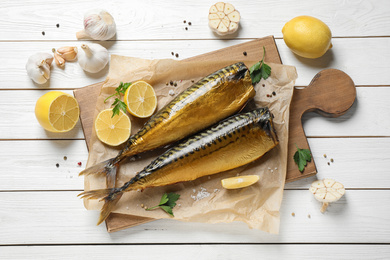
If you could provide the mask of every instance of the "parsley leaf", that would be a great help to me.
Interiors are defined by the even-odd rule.
[[[312,157],[309,149],[300,149],[296,144],[297,150],[293,157],[295,162],[298,166],[299,171],[302,172],[303,172],[304,168],[307,164],[307,162],[310,162]]]
[[[263,45],[263,56],[262,60],[253,65],[249,70],[253,85],[259,82],[260,82],[261,78],[266,79],[271,75],[271,67],[268,65],[264,63],[265,52],[265,48]]]
[[[122,94],[123,96],[128,88],[132,83],[129,82],[127,83],[120,82],[120,85],[115,89],[115,93],[111,95],[104,100],[104,103],[106,103],[108,99],[109,99],[114,96],[118,96],[113,103],[112,106],[114,106],[113,110],[113,114],[112,117],[116,116],[114,115],[119,115],[121,109],[122,110],[123,110],[125,114],[127,106],[120,98]]]
[[[176,201],[180,198],[180,195],[175,193],[164,193],[160,201],[159,205],[146,209],[147,210],[152,210],[159,207],[165,211],[167,213],[173,217],[173,209],[176,205]]]

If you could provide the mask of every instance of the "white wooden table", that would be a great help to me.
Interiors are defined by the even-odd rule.
[[[122,259],[282,259],[390,259],[390,109],[390,0],[343,1],[335,0],[231,1],[242,14],[241,28],[235,37],[219,38],[210,31],[207,24],[208,7],[215,2],[202,0],[192,1],[131,1],[125,0],[107,1],[83,0],[72,1],[2,0],[0,6],[0,220],[0,259],[101,259],[113,256]],[[281,211],[281,227],[279,235],[272,235],[256,230],[250,230],[242,223],[208,225],[167,220],[156,221],[112,234],[106,232],[104,225],[96,226],[98,212],[87,211],[76,196],[83,188],[83,178],[78,177],[78,173],[85,164],[88,155],[80,123],[71,131],[65,134],[52,134],[44,131],[38,124],[34,115],[35,101],[48,90],[62,90],[69,93],[74,89],[104,80],[109,68],[96,75],[84,73],[77,63],[67,63],[64,71],[53,65],[50,84],[36,85],[26,75],[25,64],[31,54],[41,51],[50,52],[52,48],[72,45],[81,46],[74,35],[82,26],[83,12],[95,7],[107,9],[115,18],[118,30],[116,41],[102,42],[111,54],[150,58],[172,58],[171,51],[178,53],[182,59],[265,36],[274,35],[283,63],[296,66],[299,76],[296,86],[306,86],[317,72],[326,68],[338,68],[349,74],[357,86],[357,101],[349,112],[340,118],[328,119],[312,114],[304,116],[304,126],[318,170],[317,178],[333,178],[345,184],[347,191],[343,198],[330,206],[324,215],[319,212],[320,205],[307,190],[314,178],[294,182],[286,185]],[[297,15],[313,15],[329,25],[333,34],[333,48],[324,57],[314,60],[303,59],[292,54],[283,41],[281,31],[284,23]],[[183,20],[192,22],[187,31]],[[332,157],[335,163],[326,164]]]

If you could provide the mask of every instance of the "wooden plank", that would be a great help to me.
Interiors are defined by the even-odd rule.
[[[308,1],[302,0],[292,1],[286,0],[276,1],[266,0],[261,3],[248,1],[244,2],[236,1],[232,3],[241,14],[242,18],[238,33],[224,38],[254,38],[264,35],[274,34],[278,37],[282,37],[281,29],[286,22],[298,15],[312,15],[324,21],[331,29],[334,37],[390,36],[390,18],[387,13],[390,3],[386,0],[346,1],[330,0]],[[172,0],[159,2],[153,1],[136,1],[116,0],[115,3],[109,2],[99,2],[99,8],[107,9],[115,18],[118,31],[116,40],[162,39],[214,39],[219,37],[211,32],[208,26],[207,14],[212,2],[205,0],[194,1],[184,0],[179,2]],[[82,28],[83,14],[97,4],[92,0],[82,1],[68,1],[65,10],[62,1],[57,0],[51,1],[50,5],[34,0],[28,0],[21,2],[17,2],[10,0],[2,0],[0,31],[1,31],[0,40],[67,40],[76,39],[75,33]],[[184,25],[183,20],[192,21],[192,26]],[[155,19],[163,14],[165,19]],[[58,29],[55,24],[61,25]],[[46,35],[41,35],[43,30]]]
[[[305,132],[308,137],[318,136],[325,137],[331,137],[338,136],[342,137],[355,136],[389,136],[390,130],[390,121],[385,119],[390,118],[390,111],[388,108],[388,101],[390,98],[390,87],[357,87],[357,101],[345,115],[337,118],[325,118],[312,113],[306,114],[303,118],[303,124]],[[75,129],[67,133],[50,133],[45,131],[38,123],[34,115],[34,111],[36,100],[42,95],[48,91],[44,90],[28,90],[22,91],[14,90],[0,91],[0,101],[3,113],[0,123],[0,140],[9,139],[71,139],[84,138],[80,123],[77,123]],[[16,110],[14,103],[16,97],[18,101],[18,106]],[[73,92],[66,90],[67,94]],[[363,127],[362,122],[366,122]]]
[[[130,257],[135,257],[140,260],[145,259],[173,260],[178,259],[253,259],[254,256],[270,260],[289,259],[319,259],[332,259],[336,258],[339,260],[361,259],[384,260],[389,258],[390,254],[390,245],[331,245],[325,244],[303,245],[292,245],[288,244],[274,245],[275,244],[267,245],[256,244],[246,245],[242,244],[236,245],[202,245],[118,245],[114,246],[108,245],[86,246],[19,246],[16,248],[13,246],[3,246],[0,250],[0,258],[5,259],[107,259],[111,258],[114,254],[116,258],[123,259],[127,259]]]
[[[271,235],[257,230],[249,229],[243,223],[217,224],[187,223],[171,220],[159,220],[108,235],[104,225],[96,226],[98,212],[85,210],[80,199],[75,196],[80,192],[0,192],[0,217],[1,221],[0,230],[0,245],[20,245],[34,244],[38,245],[53,244],[82,244],[163,243],[256,243],[390,243],[389,233],[390,229],[389,207],[386,206],[390,198],[390,190],[347,190],[345,196],[337,202],[330,205],[325,215],[319,212],[320,205],[308,190],[289,190],[285,192],[281,209],[281,226],[279,235]],[[295,218],[290,214],[295,212]]]
[[[342,70],[352,78],[356,85],[390,85],[390,76],[388,72],[390,68],[390,47],[390,38],[355,38],[351,39],[333,39],[333,48],[321,58],[312,60],[300,58],[292,53],[281,39],[276,41],[281,58],[284,64],[296,66],[298,74],[296,85],[301,86],[307,86],[316,73],[323,69],[330,68],[336,68]],[[108,66],[102,72],[95,74],[85,73],[76,62],[66,63],[64,70],[53,65],[51,70],[52,76],[49,84],[35,85],[26,74],[25,65],[29,56],[36,52],[50,52],[52,48],[56,48],[64,46],[80,46],[81,42],[68,41],[68,42],[24,42],[0,42],[0,89],[66,89],[78,88],[93,84],[104,80],[108,71]],[[231,40],[227,41],[215,40],[188,40],[184,41],[132,41],[106,42],[101,43],[113,54],[153,59],[173,58],[171,52],[180,53],[179,59],[184,59],[249,41],[247,40]],[[361,65],[364,60],[364,66]]]
[[[33,140],[29,141],[0,141],[0,161],[7,162],[1,165],[0,184],[0,191],[11,191],[32,190],[36,191],[55,190],[84,190],[83,178],[78,176],[79,171],[84,168],[88,155],[84,140]],[[346,188],[361,189],[390,189],[390,138],[308,138],[309,143],[318,171],[318,176],[286,184],[285,189],[308,189],[311,183],[318,178],[333,178],[344,184]],[[335,163],[327,164],[332,157]],[[77,165],[79,161],[83,163],[81,167]],[[68,156],[65,162],[62,156]],[[59,169],[54,165],[59,162]],[[29,156],[21,156],[22,152]],[[323,158],[323,154],[327,154],[327,158]]]

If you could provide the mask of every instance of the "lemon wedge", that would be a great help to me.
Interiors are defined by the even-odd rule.
[[[125,142],[130,137],[131,127],[131,123],[129,118],[124,112],[120,110],[119,115],[112,116],[112,109],[107,109],[101,111],[97,116],[95,122],[95,129],[98,139],[102,142],[108,145],[113,146],[117,146]]]
[[[125,93],[124,97],[124,101],[127,106],[127,111],[132,115],[141,118],[145,118],[149,117],[153,114],[156,109],[157,105],[157,99],[155,91],[151,85],[144,81],[137,81],[129,86]]]
[[[66,93],[59,91],[50,91],[39,98],[36,103],[35,110],[35,114],[38,121],[42,127],[48,131],[53,132],[65,132],[69,131],[74,128],[78,120],[79,116],[79,108],[77,100],[72,96]]]
[[[251,185],[255,183],[259,180],[259,176],[257,175],[247,175],[245,176],[240,176],[223,179],[221,181],[222,186],[226,189],[236,189],[246,187]]]

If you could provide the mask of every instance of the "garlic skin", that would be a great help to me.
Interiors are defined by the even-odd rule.
[[[100,9],[96,9],[87,12],[84,16],[84,30],[77,32],[76,35],[77,39],[84,39],[91,38],[95,40],[99,40],[102,41],[110,39],[116,34],[116,25],[113,17],[107,11]]]
[[[26,64],[26,68],[28,76],[36,83],[39,84],[43,84],[47,82],[49,80],[50,76],[50,68],[51,64],[53,61],[53,57],[51,54],[45,53],[37,53],[31,56],[30,56]]]
[[[92,73],[96,73],[102,70],[107,64],[109,60],[109,55],[107,49],[100,45],[95,43],[89,43],[87,44],[83,44],[81,45],[81,49],[78,53],[77,58],[78,56],[78,62],[82,69],[88,72]]]

